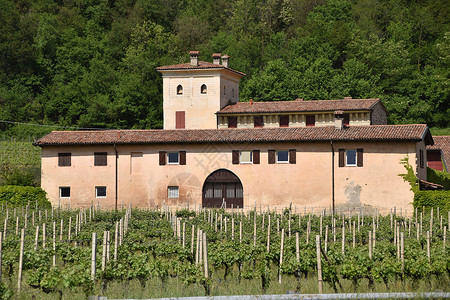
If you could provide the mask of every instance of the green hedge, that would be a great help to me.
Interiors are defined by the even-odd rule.
[[[428,190],[426,191],[419,191],[415,192],[413,206],[416,208],[422,208],[424,205],[426,208],[435,207],[440,207],[440,210],[445,211],[450,210],[450,191],[432,191]]]
[[[445,190],[450,190],[450,173],[439,171],[429,168],[427,168],[427,181],[438,184],[443,185]]]
[[[38,187],[26,186],[0,186],[0,204],[6,204],[7,202],[8,207],[14,207],[27,206],[30,202],[30,206],[34,207],[37,200],[37,205],[41,208],[51,208],[51,203],[48,201],[47,196],[45,191]]]

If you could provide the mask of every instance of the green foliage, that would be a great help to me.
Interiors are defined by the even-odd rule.
[[[2,163],[4,164],[0,164],[0,186],[10,185],[19,186],[32,186],[36,187],[40,185],[40,167],[38,166],[21,165],[6,163]]]
[[[427,180],[433,183],[439,184],[443,186],[445,190],[450,190],[450,173],[441,171],[439,171],[429,168],[427,168]]]
[[[415,193],[419,191],[418,180],[411,165],[409,163],[409,158],[408,156],[401,160],[401,164],[403,164],[407,172],[408,173],[400,174],[399,174],[405,181],[409,182],[411,186],[411,190]]]
[[[418,208],[425,206],[427,208],[436,207],[440,207],[441,211],[446,211],[450,210],[450,191],[419,191],[415,192],[413,205]]]
[[[45,191],[38,187],[24,186],[0,186],[0,203],[6,204],[10,207],[14,207],[27,206],[28,204],[33,205],[37,202],[37,206],[44,208],[51,208],[51,205],[47,198]]]

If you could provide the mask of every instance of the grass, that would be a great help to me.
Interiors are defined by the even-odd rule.
[[[450,127],[446,128],[431,127],[430,130],[430,131],[432,135],[433,136],[450,135]]]
[[[40,166],[41,153],[41,149],[32,145],[33,139],[19,138],[18,139],[7,137],[1,137],[0,142],[0,164],[5,163],[16,165],[25,165]]]

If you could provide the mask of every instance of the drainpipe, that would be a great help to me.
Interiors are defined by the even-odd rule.
[[[118,200],[118,154],[115,142],[114,144],[115,158],[115,209],[117,212]]]
[[[332,152],[332,163],[331,167],[332,177],[332,212],[334,216],[335,214],[335,179],[334,172],[335,174],[334,165],[334,161],[335,153],[333,143],[334,142],[330,141],[330,144]]]

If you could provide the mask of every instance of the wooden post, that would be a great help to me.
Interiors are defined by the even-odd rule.
[[[70,244],[71,240],[71,229],[72,221],[72,217],[69,217],[69,221],[68,234],[68,241]]]
[[[54,251],[53,258],[53,267],[57,266],[56,265],[56,253],[55,255],[56,247],[56,223],[57,222],[53,221],[53,253]]]
[[[200,237],[200,230],[197,226],[196,246],[196,251],[195,260],[195,264],[198,265],[199,263],[199,253],[200,255],[199,251]]]
[[[428,261],[431,262],[430,249],[430,233],[431,232],[427,231],[427,253]]]
[[[282,228],[281,235],[280,253],[279,268],[279,282],[281,285],[282,275],[282,269],[281,271],[283,260],[284,242],[284,228]]]
[[[345,227],[343,223],[342,228],[342,247],[341,251],[343,255],[345,252]]]
[[[16,226],[15,235],[17,236],[18,235],[19,223],[19,217],[16,217]]]
[[[240,236],[239,239],[241,244],[242,242],[242,219],[240,222],[240,226],[239,231]]]
[[[433,232],[433,207],[431,208],[430,221],[430,238],[432,238]]]
[[[355,233],[356,229],[355,231],[356,227],[355,229],[356,225],[354,220],[353,223],[353,241],[352,245],[354,249],[356,245],[356,231]]]
[[[109,262],[110,260],[110,231],[107,231],[107,238],[106,249],[107,247],[106,252],[106,261]]]
[[[42,243],[43,245],[43,249],[45,249],[46,245],[46,223],[43,223],[42,227],[43,231],[43,238]]]
[[[235,235],[234,234],[234,230],[235,232],[234,227],[235,227],[234,216],[232,218],[232,225],[231,223],[232,227],[232,236],[231,234],[232,240],[234,240]]]
[[[368,240],[369,244],[368,242],[369,254],[369,259],[372,259],[372,231],[369,231],[369,242]]]
[[[91,280],[93,280],[95,279],[96,269],[96,232],[93,232],[92,235],[92,244],[91,261]]]
[[[207,238],[206,233],[207,232],[203,233],[203,250],[204,270],[204,274],[205,278],[207,278],[209,277],[208,262],[207,242]]]
[[[62,241],[63,237],[63,219],[61,219],[60,224],[60,241]]]
[[[107,240],[107,231],[104,231],[102,253],[102,271],[104,271],[106,264],[106,256]]]
[[[318,277],[318,286],[319,294],[322,294],[323,290],[322,273],[321,261],[320,242],[320,235],[316,235],[316,253],[317,259]]]
[[[194,247],[195,231],[195,225],[192,225],[191,228],[191,254],[195,255],[194,254]]]
[[[39,230],[40,229],[38,224],[36,227],[35,239],[35,243],[34,250],[37,250],[38,246]]]
[[[401,253],[401,260],[402,272],[404,269],[404,233],[403,230],[400,234]]]
[[[324,248],[326,249],[324,249],[325,253],[327,253],[328,241],[328,225],[326,225],[325,230],[325,244]]]
[[[446,244],[446,238],[447,226],[444,226],[443,233],[443,247],[445,250]]]
[[[253,247],[256,247],[256,237],[257,239],[256,230],[256,222],[254,222],[254,226],[253,237],[254,237],[253,241],[254,239],[253,243]],[[256,212],[255,213],[256,215]]]
[[[116,221],[115,226],[115,232],[114,249],[114,261],[118,260],[117,259],[118,251],[118,237],[119,223],[120,222]]]
[[[20,246],[19,262],[18,279],[18,289],[20,292],[21,286],[22,274],[23,262],[24,244],[24,237],[25,231],[22,227],[21,233]]]
[[[123,241],[123,218],[121,218],[119,222],[119,246],[121,246]]]
[[[185,236],[186,224],[187,223],[183,222],[182,231],[182,247],[185,248]]]
[[[271,252],[270,251],[270,233],[271,229],[270,214],[269,215],[268,223],[267,234],[267,246],[266,244],[267,253]]]
[[[299,242],[299,234],[300,233],[296,232],[296,259],[298,263],[300,261],[300,257]]]

